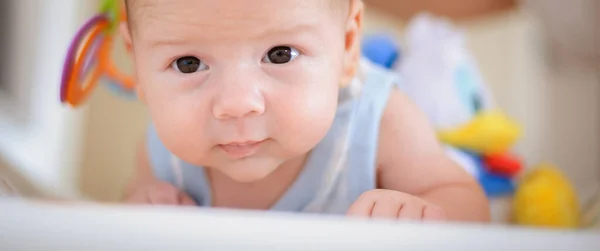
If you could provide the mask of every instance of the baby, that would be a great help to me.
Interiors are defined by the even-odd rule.
[[[475,180],[447,157],[426,118],[397,88],[395,76],[361,60],[360,43],[364,6],[361,0],[151,0],[127,0],[128,22],[121,25],[121,32],[134,57],[138,95],[148,107],[152,120],[146,138],[139,150],[137,173],[126,193],[126,202],[161,205],[185,205],[338,214],[354,216],[417,220],[486,221],[489,217],[487,200]]]

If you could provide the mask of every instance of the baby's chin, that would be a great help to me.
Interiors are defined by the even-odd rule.
[[[216,169],[233,180],[239,182],[247,183],[248,182],[255,182],[263,179],[267,177],[275,171],[284,161],[280,159],[275,158],[263,157],[250,157],[241,159],[222,164]]]

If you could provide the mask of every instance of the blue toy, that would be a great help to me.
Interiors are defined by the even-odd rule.
[[[394,39],[389,36],[381,35],[374,35],[365,37],[362,43],[362,54],[369,60],[377,65],[384,67],[388,69],[392,69],[395,63],[399,60],[400,56],[400,48],[396,43]]]
[[[511,195],[516,191],[515,182],[511,179],[509,177],[498,175],[491,173],[486,167],[480,155],[471,154],[474,159],[478,170],[478,181],[482,186],[485,192],[488,197],[500,197],[504,196]]]

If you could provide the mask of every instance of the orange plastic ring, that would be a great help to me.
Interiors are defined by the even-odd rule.
[[[78,106],[90,93],[96,86],[103,73],[101,65],[95,65],[91,72],[91,74],[85,78],[81,84],[79,84],[80,76],[85,62],[85,58],[93,47],[93,44],[108,26],[108,21],[102,21],[92,29],[79,54],[77,54],[74,66],[68,81],[67,98],[67,102],[73,106]],[[103,39],[99,54],[101,54],[102,49],[105,45],[108,39]]]
[[[114,41],[113,36],[107,36],[99,52],[99,63],[101,68],[107,76],[111,78],[116,82],[121,84],[123,88],[128,89],[134,89],[135,85],[133,78],[119,71],[113,62],[111,58],[112,45]]]

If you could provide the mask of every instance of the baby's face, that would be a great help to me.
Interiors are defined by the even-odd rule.
[[[242,181],[252,181],[265,177],[283,162],[301,156],[309,151],[324,137],[332,123],[336,109],[339,86],[348,74],[347,58],[351,57],[353,45],[348,43],[348,12],[334,11],[329,0],[229,0],[225,1],[203,0],[137,0],[129,14],[133,21],[131,37],[140,92],[148,106],[154,124],[163,142],[175,155],[192,164],[215,168],[234,179]]]

